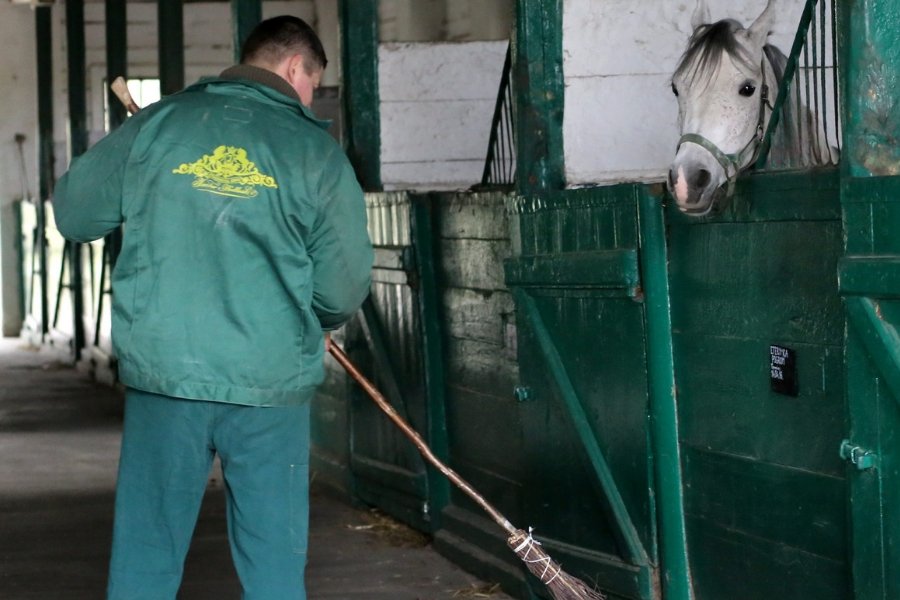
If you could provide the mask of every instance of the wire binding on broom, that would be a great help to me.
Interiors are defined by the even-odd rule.
[[[527,533],[521,529],[510,535],[507,541],[508,545],[523,562],[531,573],[541,581],[547,588],[554,600],[605,600],[605,595],[587,586],[584,582],[562,570],[561,566],[550,557],[543,549],[540,542],[534,539],[530,527]]]

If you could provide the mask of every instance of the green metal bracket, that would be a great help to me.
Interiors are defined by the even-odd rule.
[[[878,461],[878,456],[873,452],[866,450],[859,446],[851,444],[847,439],[841,441],[840,452],[840,457],[852,463],[860,471],[876,468]]]
[[[527,402],[536,398],[531,387],[525,386],[518,386],[514,388],[514,395],[515,399],[519,402]]]

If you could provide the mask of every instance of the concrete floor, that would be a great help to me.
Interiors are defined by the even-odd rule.
[[[4,600],[94,600],[103,598],[108,558],[115,479],[121,427],[121,394],[114,389],[93,383],[47,350],[37,350],[16,339],[1,339],[0,344],[0,597]],[[352,508],[323,488],[315,487],[311,505],[310,553],[307,574],[309,600],[438,600],[448,598],[484,598],[510,600],[509,596],[493,591],[493,585],[476,580],[433,551],[427,540],[374,512]],[[237,600],[241,590],[228,555],[221,478],[214,470],[187,561],[180,598],[186,600]]]

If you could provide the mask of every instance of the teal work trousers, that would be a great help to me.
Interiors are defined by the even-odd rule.
[[[130,389],[126,392],[124,428],[116,494],[112,552],[107,595],[108,600],[175,600],[181,581],[184,564],[215,454],[220,457],[225,481],[228,532],[232,558],[242,586],[244,600],[305,600],[304,578],[308,525],[309,403],[292,407],[253,407],[222,403],[178,399]]]

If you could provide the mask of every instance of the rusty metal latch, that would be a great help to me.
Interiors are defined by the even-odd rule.
[[[853,463],[858,470],[866,470],[876,467],[878,455],[870,451],[866,450],[859,446],[851,444],[850,441],[846,439],[842,441],[840,449],[840,457]]]

